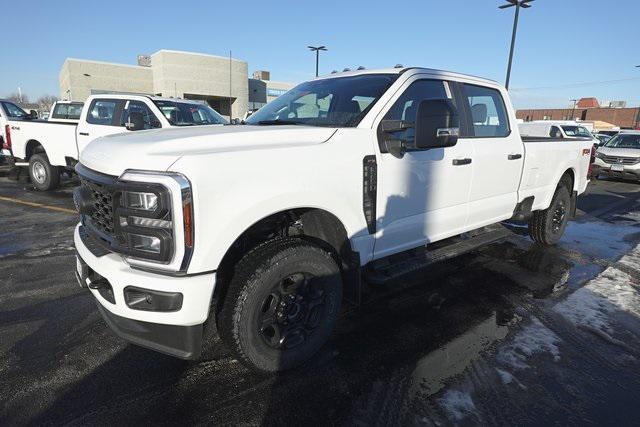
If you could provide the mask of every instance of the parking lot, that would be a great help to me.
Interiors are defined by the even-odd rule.
[[[75,181],[65,180],[60,190],[47,194],[31,191],[29,184],[8,179],[5,168],[0,173],[0,383],[2,424],[108,424],[125,423],[294,424],[496,424],[616,424],[638,418],[637,396],[640,391],[640,298],[639,292],[640,186],[634,182],[594,181],[579,201],[578,219],[571,223],[559,246],[540,249],[527,238],[514,234],[499,242],[371,290],[362,308],[346,307],[331,342],[305,367],[276,376],[253,375],[220,347],[212,359],[198,363],[182,361],[128,344],[111,333],[99,315],[91,294],[75,284],[72,232],[76,219],[71,194]]]

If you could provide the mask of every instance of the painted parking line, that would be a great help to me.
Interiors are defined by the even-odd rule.
[[[33,207],[37,207],[50,210],[67,213],[73,214],[77,214],[76,210],[59,207],[38,203],[25,201],[18,199],[8,197],[0,196],[0,201],[4,201]]]

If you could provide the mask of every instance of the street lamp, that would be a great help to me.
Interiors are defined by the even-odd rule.
[[[572,113],[571,120],[575,120],[575,113],[576,105],[578,101],[577,99],[570,99],[570,102],[573,102],[573,108]]]
[[[316,53],[316,77],[318,77],[319,73],[319,55],[320,51],[327,51],[327,49],[324,45],[316,47],[312,46],[308,46],[309,50],[311,51],[315,51]]]
[[[519,13],[520,8],[527,8],[531,7],[530,2],[535,0],[506,0],[508,3],[498,7],[500,9],[504,9],[509,8],[514,6],[516,7],[513,27],[510,50],[505,86],[508,90],[509,85],[513,55],[516,35]]]

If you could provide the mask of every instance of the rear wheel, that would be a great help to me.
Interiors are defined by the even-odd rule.
[[[330,336],[338,316],[342,297],[342,282],[339,268],[332,256],[321,248],[300,239],[284,238],[267,242],[250,251],[236,266],[236,273],[232,279],[219,318],[219,332],[222,339],[240,361],[251,368],[266,372],[274,372],[290,369],[300,364],[315,354]]]
[[[535,212],[529,222],[529,233],[532,239],[537,242],[546,245],[552,245],[558,242],[564,233],[570,215],[571,198],[566,183],[561,181],[560,185],[556,190],[550,206],[544,210]]]
[[[58,187],[60,179],[60,172],[59,168],[50,164],[48,158],[45,153],[38,153],[31,156],[29,160],[29,174],[31,182],[36,189],[42,191],[52,190]]]

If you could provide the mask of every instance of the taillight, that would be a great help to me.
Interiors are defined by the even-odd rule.
[[[596,151],[596,147],[594,146],[592,146],[591,152],[591,156],[590,163],[594,163],[595,161]]]
[[[5,125],[5,137],[4,142],[2,148],[5,149],[11,149],[11,142],[10,125],[6,124],[8,125]]]

